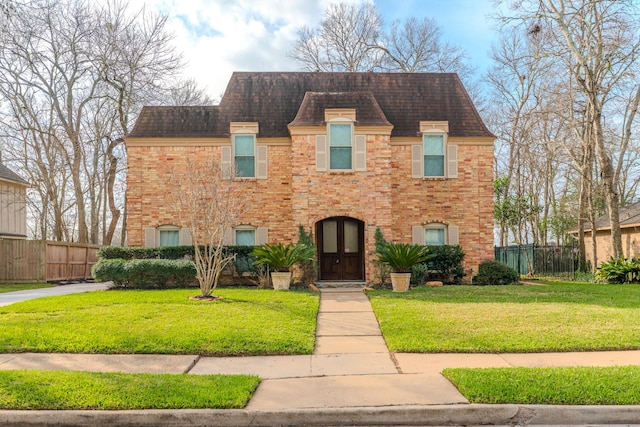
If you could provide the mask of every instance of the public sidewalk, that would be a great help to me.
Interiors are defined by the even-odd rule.
[[[640,406],[587,407],[530,405],[472,405],[441,374],[442,369],[449,367],[584,366],[640,365],[640,351],[527,354],[411,354],[389,353],[368,299],[361,289],[323,289],[318,317],[316,347],[313,356],[212,357],[159,355],[0,354],[0,369],[62,369],[82,371],[211,374],[255,374],[264,379],[245,410],[116,411],[0,411],[0,423],[17,423],[35,419],[43,425],[55,425],[63,418],[68,425],[84,425],[110,423],[122,425],[153,425],[167,423],[174,425],[404,425],[511,425],[532,424],[545,425],[628,424],[640,423]]]

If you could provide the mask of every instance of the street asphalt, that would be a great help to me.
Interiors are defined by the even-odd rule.
[[[337,289],[322,289],[315,351],[313,355],[242,357],[202,357],[195,355],[107,355],[85,354],[0,354],[0,369],[55,369],[108,372],[186,373],[190,375],[228,373],[258,374],[263,380],[247,407],[241,410],[153,410],[131,411],[0,411],[0,425],[82,426],[107,425],[134,426],[272,426],[276,425],[355,426],[407,425],[416,426],[487,425],[640,425],[640,406],[479,405],[470,403],[440,372],[447,367],[573,366],[640,365],[640,351],[525,354],[413,354],[389,353],[368,299],[361,289]],[[2,305],[36,297],[106,289],[105,284],[79,284],[0,295]]]

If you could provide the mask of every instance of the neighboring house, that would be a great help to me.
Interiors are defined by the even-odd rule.
[[[26,224],[26,190],[30,184],[1,163],[0,164],[0,238],[26,239],[27,235]]]
[[[640,257],[640,202],[636,203],[619,209],[619,215],[624,256],[627,258]],[[611,228],[608,214],[596,219],[596,236],[597,266],[611,258],[613,254],[611,239]],[[585,246],[587,259],[593,266],[593,241],[592,230],[585,225]],[[578,233],[577,228],[569,232],[576,237]]]
[[[228,235],[227,244],[254,244],[297,241],[299,224],[313,231],[317,243],[320,280],[373,280],[374,233],[379,226],[387,240],[423,244],[460,244],[466,253],[464,268],[477,270],[480,261],[493,258],[493,135],[485,126],[457,74],[377,73],[235,72],[218,106],[186,107],[144,107],[131,133],[125,139],[128,155],[127,191],[128,241],[133,247],[190,243],[188,230],[172,215],[167,203],[170,187],[166,185],[168,167],[182,167],[190,156],[217,158],[223,168],[234,167],[252,207]]]

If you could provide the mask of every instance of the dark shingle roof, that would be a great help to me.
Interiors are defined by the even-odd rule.
[[[384,117],[393,125],[392,136],[418,136],[420,121],[449,121],[449,136],[478,136],[494,137],[485,126],[457,75],[452,73],[339,73],[309,72],[234,72],[219,106],[215,107],[144,107],[130,137],[169,137],[200,136],[223,137],[229,135],[229,122],[259,122],[259,137],[285,137],[289,135],[287,125],[295,120],[307,93],[344,93],[343,101],[349,101],[357,110],[357,118],[363,115],[377,121]],[[304,120],[316,119],[317,113],[312,109],[304,112]],[[371,96],[383,114],[374,114]],[[336,102],[341,99],[326,97],[324,103]],[[333,108],[353,108],[335,103]],[[321,102],[321,97],[306,101]]]
[[[159,106],[144,106],[132,131],[129,136],[150,137],[210,137],[229,132],[229,124],[218,121],[219,111],[219,106],[181,106],[177,107]]]
[[[640,201],[633,204],[619,209],[619,214],[620,224],[623,229],[626,226],[632,226],[640,224]],[[596,219],[596,229],[610,228],[610,223],[608,214],[606,214]],[[590,223],[588,229],[586,230],[590,230]]]
[[[357,110],[356,125],[368,125],[391,126],[371,92],[307,92],[300,106],[297,114],[291,125],[321,125],[325,123],[325,109],[340,108],[345,108],[349,109],[353,108]]]
[[[24,185],[29,185],[29,183],[18,175],[5,166],[1,163],[0,164],[0,179],[13,182]]]

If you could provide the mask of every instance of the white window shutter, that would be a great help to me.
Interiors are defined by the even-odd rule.
[[[266,146],[258,145],[256,152],[257,156],[256,157],[256,178],[261,179],[267,179],[267,161],[268,147]]]
[[[146,227],[148,228],[144,228],[144,243],[145,247],[156,247],[156,228],[152,227]]]
[[[448,158],[447,163],[448,163],[447,172],[447,178],[458,178],[458,145],[448,145],[447,150],[447,154]]]
[[[179,244],[183,246],[188,246],[193,244],[192,241],[192,236],[189,228],[181,228],[179,234]]]
[[[268,228],[266,227],[257,227],[256,229],[256,233],[255,244],[258,245],[262,245],[268,243]]]
[[[328,158],[327,147],[327,135],[316,135],[316,171],[326,171],[327,169]]]
[[[411,145],[412,161],[412,166],[411,168],[412,178],[423,178],[424,174],[423,167],[424,169],[423,145]]]
[[[459,243],[459,230],[458,226],[453,225],[449,225],[448,228],[448,245],[458,245]]]
[[[366,171],[366,135],[355,135],[355,162],[354,169],[357,171]]]
[[[232,178],[233,174],[232,161],[232,146],[221,146],[221,166],[222,176],[224,179],[228,179]]]
[[[420,225],[415,225],[417,226],[412,226],[412,243],[415,244],[420,245],[424,245],[425,243],[425,236],[424,227]]]

